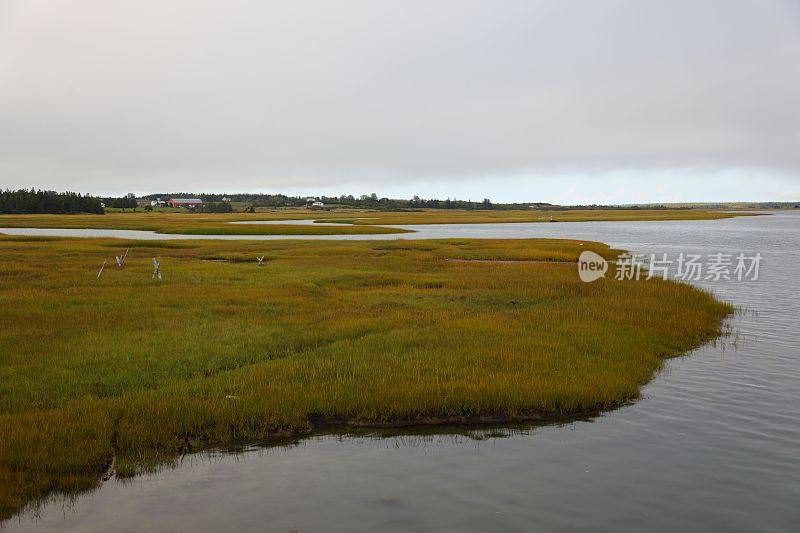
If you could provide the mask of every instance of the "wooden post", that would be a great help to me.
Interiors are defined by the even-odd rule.
[[[162,278],[161,272],[160,269],[160,263],[156,258],[152,258],[152,262],[154,266],[154,271],[151,278],[161,280]]]
[[[99,279],[102,274],[104,269],[106,265],[106,262],[105,259],[97,275],[97,278],[95,279]]]
[[[115,256],[116,261],[118,268],[122,268],[123,267],[129,251],[129,247],[121,256]]]

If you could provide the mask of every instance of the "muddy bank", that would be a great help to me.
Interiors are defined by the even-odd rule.
[[[244,444],[268,447],[298,442],[306,438],[330,434],[344,434],[371,430],[386,431],[390,434],[424,432],[451,432],[455,430],[478,430],[482,429],[526,427],[584,421],[594,418],[604,413],[634,403],[633,400],[598,408],[559,412],[531,412],[512,415],[505,413],[496,414],[439,416],[379,421],[361,420],[343,416],[309,416],[306,426],[273,431],[266,434],[264,438],[253,441],[231,443],[210,441],[203,437],[182,436],[176,439],[175,450],[176,457],[211,449],[237,448]],[[109,467],[100,479],[101,483],[110,480],[114,475],[126,478],[136,474],[123,474],[116,470],[116,454],[109,462]]]

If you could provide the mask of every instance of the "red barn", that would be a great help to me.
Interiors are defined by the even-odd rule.
[[[202,200],[197,198],[170,198],[167,203],[172,207],[194,207],[202,205]]]

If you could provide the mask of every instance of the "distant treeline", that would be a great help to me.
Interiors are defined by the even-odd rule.
[[[706,202],[699,202],[695,203],[689,203],[667,204],[666,208],[671,209],[761,209],[765,210],[780,209],[796,209],[800,208],[800,202],[720,202],[716,203]],[[641,204],[637,206],[644,209],[665,208],[664,206],[655,206],[652,204]]]
[[[249,193],[227,194],[216,194],[179,192],[171,193],[150,194],[142,197],[147,200],[186,197],[199,198],[206,202],[219,202],[228,201],[242,203],[254,207],[306,207],[310,200],[318,200],[329,206],[340,206],[381,210],[449,209],[484,210],[517,210],[521,209],[556,210],[654,210],[703,208],[708,209],[740,208],[744,207],[755,208],[798,208],[800,204],[793,202],[735,203],[613,205],[596,204],[588,205],[557,205],[541,202],[494,203],[488,199],[478,201],[451,199],[426,199],[416,196],[410,199],[398,199],[382,198],[374,194],[357,196],[350,195],[306,197],[308,196],[289,196],[281,194],[257,194]]]
[[[339,206],[385,210],[420,209],[425,208],[434,209],[529,209],[534,206],[542,209],[556,207],[549,204],[540,203],[494,204],[488,199],[477,201],[450,199],[425,199],[415,196],[411,199],[399,199],[379,198],[376,194],[356,196],[350,195],[343,195],[335,197],[321,196],[314,197],[298,196],[289,196],[281,194],[254,194],[250,193],[230,194],[215,194],[179,192],[146,195],[141,198],[153,200],[158,199],[188,197],[200,198],[205,202],[222,202],[224,197],[227,201],[244,203],[254,207],[304,207],[309,204],[309,199],[318,200],[329,206]]]
[[[138,205],[137,199],[134,194],[130,193],[123,197],[108,197],[103,200],[105,207],[113,208],[128,209],[135,209]]]
[[[104,214],[100,198],[69,192],[58,193],[54,191],[30,190],[21,189],[16,191],[6,190],[0,192],[0,213],[7,214],[66,214],[85,213]]]

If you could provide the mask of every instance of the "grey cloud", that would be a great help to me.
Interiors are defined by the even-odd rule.
[[[726,169],[747,168],[795,176],[800,166],[800,7],[795,1],[610,1],[606,2],[464,1],[355,2],[155,1],[124,2],[89,0],[77,3],[40,0],[5,1],[0,16],[0,186],[42,185],[86,190],[188,188],[193,184],[229,183],[244,188],[270,189],[297,185],[326,187],[349,180],[391,183],[398,179],[457,180],[467,177],[696,167]]]

